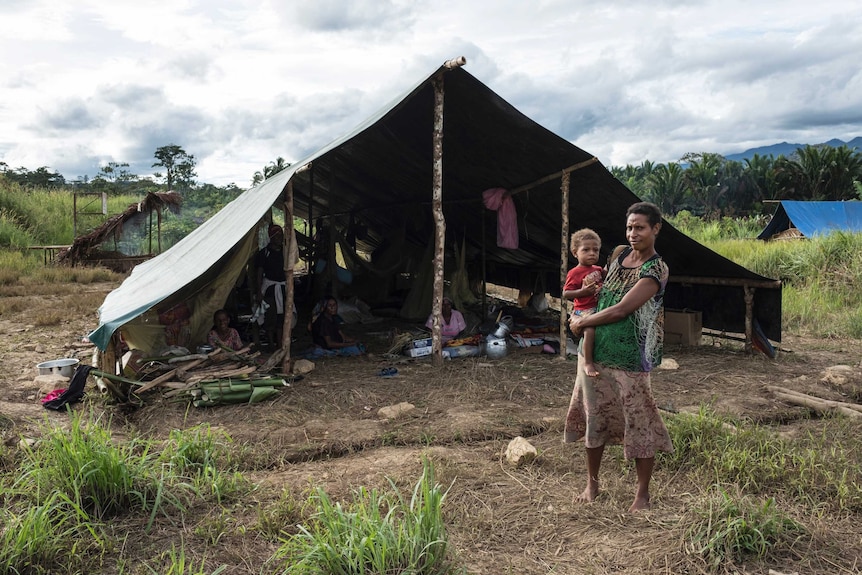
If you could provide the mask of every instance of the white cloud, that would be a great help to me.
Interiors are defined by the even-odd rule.
[[[846,139],[862,134],[862,78],[857,61],[862,49],[862,7],[848,0],[820,3],[729,0],[635,2],[631,0],[592,2],[501,0],[493,4],[447,0],[341,0],[299,1],[174,0],[98,2],[94,0],[5,0],[0,7],[0,159],[13,166],[50,166],[70,179],[95,172],[108,161],[129,162],[136,174],[152,173],[153,152],[159,146],[176,142],[197,158],[200,181],[246,185],[255,171],[280,156],[292,162],[343,134],[450,57],[467,56],[467,70],[533,119],[592,153],[606,165],[675,160],[690,150],[729,153],[782,140],[814,143],[836,137]]]

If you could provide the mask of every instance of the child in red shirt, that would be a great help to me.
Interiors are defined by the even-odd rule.
[[[583,228],[572,234],[570,242],[570,250],[572,254],[578,261],[578,265],[569,270],[563,290],[563,298],[573,301],[574,305],[573,314],[580,316],[586,316],[595,312],[598,304],[598,295],[606,270],[597,265],[601,246],[601,240],[597,233],[588,228]],[[593,362],[594,328],[586,328],[583,333],[584,338],[582,350],[585,358],[585,370],[586,374],[593,377],[599,375]]]

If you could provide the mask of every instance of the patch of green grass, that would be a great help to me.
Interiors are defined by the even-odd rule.
[[[298,525],[306,520],[308,516],[308,504],[311,498],[303,499],[298,499],[290,489],[284,489],[279,498],[272,506],[259,508],[256,531],[268,539],[275,541],[298,532]]]
[[[433,465],[426,459],[423,463],[423,474],[415,487],[409,503],[390,480],[391,493],[385,493],[360,487],[349,504],[336,503],[320,488],[312,498],[317,511],[309,525],[300,526],[300,533],[289,538],[277,553],[277,560],[283,561],[283,573],[327,575],[337,573],[409,573],[417,575],[441,575],[456,572],[448,556],[449,552],[442,515],[442,504],[446,494],[434,481]]]
[[[187,557],[185,549],[182,545],[178,548],[173,544],[171,548],[162,553],[157,561],[158,565],[156,567],[145,563],[144,566],[148,572],[154,575],[218,575],[227,569],[227,566],[223,565],[211,571],[206,570],[206,557],[202,558],[198,566],[192,558]]]
[[[202,424],[190,429],[172,431],[167,442],[162,451],[160,459],[167,464],[175,475],[187,477],[194,492],[200,495],[212,495],[219,504],[234,501],[251,491],[253,487],[241,473],[233,471],[230,446],[232,441],[229,435],[223,432],[214,430],[207,424]]]
[[[15,487],[22,493],[30,493],[37,500],[56,490],[74,501],[81,508],[98,517],[110,516],[133,507],[146,506],[149,501],[147,484],[146,451],[142,455],[137,452],[139,446],[134,441],[120,446],[114,444],[108,431],[98,419],[78,412],[71,412],[71,427],[68,431],[53,427],[47,421],[43,426],[42,440],[32,448],[26,448],[21,474]]]
[[[55,492],[46,496],[44,500],[31,505],[9,506],[4,505],[0,510],[0,572],[13,574],[34,573],[75,573],[86,572],[87,555],[97,560],[104,550],[105,542],[96,524],[86,512],[64,494]]]
[[[789,548],[797,538],[805,534],[804,527],[790,518],[778,508],[773,497],[762,500],[753,497],[733,496],[722,490],[717,490],[710,494],[705,505],[694,510],[695,519],[687,530],[685,546],[689,552],[702,556],[712,569],[716,569],[729,563],[738,563],[751,558],[762,558],[780,548]]]
[[[804,505],[829,509],[854,511],[862,509],[862,466],[855,456],[859,448],[858,432],[838,431],[851,424],[840,418],[825,421],[822,435],[808,438],[805,442],[791,442],[783,439],[768,428],[748,425],[735,428],[703,406],[698,414],[680,414],[666,421],[674,446],[674,453],[657,455],[663,467],[688,473],[698,482],[709,485],[734,485],[750,494],[782,493]]]

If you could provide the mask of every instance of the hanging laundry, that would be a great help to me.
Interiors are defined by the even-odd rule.
[[[505,188],[491,188],[483,192],[483,201],[486,208],[497,212],[498,216],[497,233],[497,246],[510,249],[518,249],[519,243],[516,208],[512,199]]]

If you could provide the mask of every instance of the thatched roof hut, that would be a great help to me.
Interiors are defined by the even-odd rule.
[[[182,197],[177,192],[149,192],[142,201],[131,204],[122,212],[110,218],[97,228],[86,234],[76,238],[68,249],[59,253],[57,262],[73,265],[84,264],[102,265],[120,271],[127,271],[136,264],[153,256],[152,249],[148,249],[146,254],[127,254],[116,248],[123,235],[123,229],[133,223],[137,228],[150,222],[153,212],[157,217],[157,250],[161,253],[161,225],[162,211],[166,208],[177,214],[182,203]],[[115,250],[106,250],[103,245],[113,239]],[[148,245],[152,248],[152,237]]]

